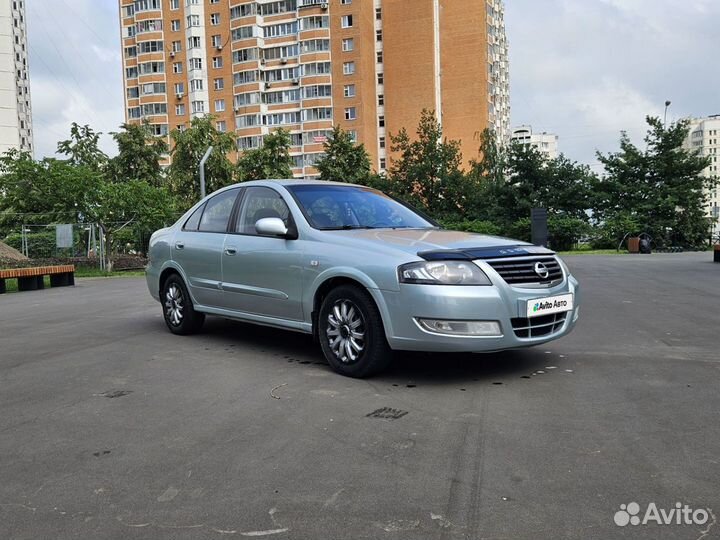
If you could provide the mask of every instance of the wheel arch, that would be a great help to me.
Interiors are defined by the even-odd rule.
[[[328,276],[322,280],[318,280],[318,284],[315,288],[312,297],[312,302],[311,319],[313,340],[318,341],[318,323],[320,308],[324,299],[331,290],[343,285],[352,285],[368,293],[368,294],[380,313],[381,320],[386,336],[389,336],[390,326],[389,316],[387,309],[380,292],[373,282],[366,278],[367,281],[357,276],[345,274],[336,274],[338,275]]]

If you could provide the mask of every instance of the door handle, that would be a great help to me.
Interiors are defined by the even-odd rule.
[[[236,255],[237,251],[238,250],[234,247],[226,247],[225,250],[224,249],[226,255],[231,256]]]
[[[175,247],[176,249],[180,250],[184,249],[185,246],[184,243],[180,242],[176,242]]]

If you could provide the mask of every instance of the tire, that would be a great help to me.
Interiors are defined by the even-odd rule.
[[[368,293],[359,287],[348,285],[342,285],[330,291],[322,303],[318,320],[318,335],[323,353],[330,366],[337,372],[343,375],[356,378],[364,378],[379,373],[387,367],[392,358],[392,351],[387,342],[381,317],[377,307]]]
[[[195,311],[190,296],[182,279],[179,275],[173,274],[167,278],[162,288],[161,301],[164,319],[169,330],[173,333],[179,335],[188,335],[198,332],[201,328],[205,319],[205,314],[200,312]]]

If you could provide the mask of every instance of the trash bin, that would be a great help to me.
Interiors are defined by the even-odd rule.
[[[714,259],[713,257],[714,262],[719,263],[720,263],[720,244],[715,244],[714,247]]]
[[[630,237],[632,238],[628,238],[628,249],[629,253],[639,253],[640,251],[640,238],[638,237]]]

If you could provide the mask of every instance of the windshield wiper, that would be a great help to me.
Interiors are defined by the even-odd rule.
[[[371,229],[373,228],[368,226],[350,225],[342,225],[344,226],[322,228],[321,230],[329,231],[346,230],[364,230]]]

